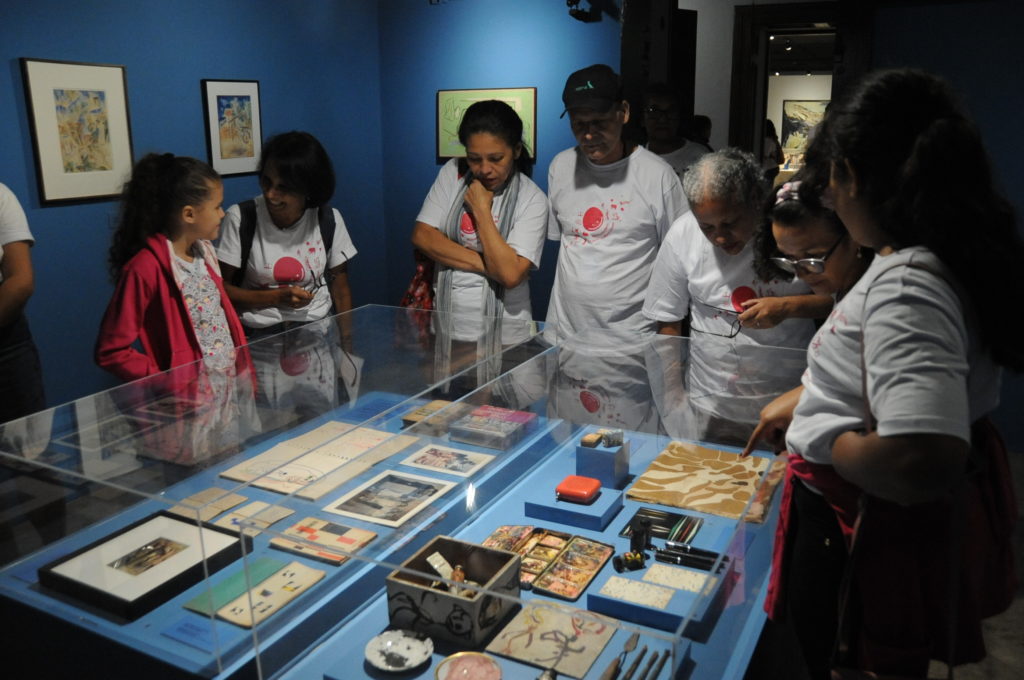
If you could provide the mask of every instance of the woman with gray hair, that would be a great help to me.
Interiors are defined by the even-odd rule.
[[[812,319],[826,316],[832,305],[831,297],[812,295],[810,288],[799,280],[760,279],[754,270],[752,236],[763,218],[762,210],[769,188],[763,177],[760,165],[752,154],[731,147],[702,157],[684,176],[683,188],[692,210],[675,221],[660,248],[646,296],[643,314],[658,323],[660,334],[682,335],[682,321],[688,317],[690,331],[731,338],[742,343],[805,348],[814,330]]]

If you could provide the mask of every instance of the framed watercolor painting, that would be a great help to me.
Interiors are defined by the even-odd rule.
[[[118,197],[131,172],[132,152],[125,66],[20,58],[21,66],[36,163],[40,200],[45,206],[63,202]]]
[[[202,83],[203,103],[206,126],[206,139],[210,164],[221,175],[256,174],[261,153],[262,131],[258,81],[235,81],[204,79]]]
[[[523,139],[525,150],[533,159],[536,154],[536,87],[527,88],[439,90],[437,94],[437,158],[442,159],[465,156],[465,149],[458,139],[457,131],[465,110],[475,102],[494,99],[506,102],[518,113],[523,122]]]
[[[795,161],[800,161],[806,148],[811,130],[820,123],[824,116],[824,111],[830,100],[783,100],[783,110],[781,136],[781,143],[784,154],[787,159],[791,158]]]

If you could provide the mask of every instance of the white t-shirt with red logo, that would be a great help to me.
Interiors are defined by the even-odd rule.
[[[519,194],[511,227],[506,242],[519,255],[530,261],[533,270],[540,266],[548,212],[547,198],[529,177],[520,174]],[[482,332],[481,312],[486,278],[480,274],[455,270],[452,279],[451,308],[453,319],[452,337],[457,340],[476,341]],[[442,230],[460,183],[457,159],[451,159],[440,170],[422,205],[417,221]],[[503,298],[505,310],[503,318],[518,321],[502,325],[502,343],[507,345],[524,341],[530,337],[529,323],[532,319],[528,279],[517,286],[506,290]],[[471,217],[463,209],[460,223],[459,244],[478,252],[484,252]],[[492,204],[493,218],[496,226],[504,206],[505,195],[504,191],[495,194]]]
[[[691,330],[728,337],[737,327],[736,342],[781,347],[806,348],[814,332],[814,323],[809,319],[789,319],[772,328],[762,329],[738,326],[737,315],[744,310],[741,302],[760,297],[776,297],[811,294],[810,288],[798,279],[761,281],[753,270],[753,239],[749,240],[739,254],[731,255],[711,244],[701,231],[694,215],[690,211],[674,223],[658,255],[643,308],[644,315],[653,321],[674,322],[691,315]]]
[[[255,198],[257,225],[242,285],[245,289],[266,289],[292,285],[314,292],[314,298],[308,305],[295,309],[274,306],[255,309],[239,310],[242,323],[249,328],[264,328],[284,321],[304,322],[322,319],[330,313],[332,303],[329,287],[324,276],[325,268],[330,269],[344,264],[357,253],[339,211],[334,210],[335,228],[331,251],[326,253],[319,225],[317,208],[309,208],[296,224],[286,229],[278,228],[273,222],[265,206],[265,200],[262,195]],[[233,205],[228,209],[222,222],[220,240],[217,246],[218,259],[228,265],[240,267],[241,247],[239,232],[241,218],[239,205]]]
[[[551,207],[547,237],[561,242],[555,281],[548,310],[545,335],[552,343],[586,328],[614,328],[629,332],[652,333],[656,326],[641,313],[644,297],[659,247],[673,221],[689,209],[679,180],[670,166],[653,153],[639,147],[626,157],[609,165],[595,165],[575,148],[563,151],[554,158],[549,169],[549,195]]]

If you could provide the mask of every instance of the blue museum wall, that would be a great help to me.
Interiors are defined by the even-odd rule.
[[[533,178],[546,192],[548,164],[556,153],[575,144],[567,120],[558,118],[562,112],[561,95],[566,77],[573,71],[593,63],[607,63],[619,70],[620,24],[605,14],[600,22],[584,24],[568,16],[565,3],[558,0],[450,0],[434,6],[423,0],[390,0],[380,6],[381,96],[385,189],[384,215],[390,278],[387,290],[389,304],[397,304],[413,272],[412,249],[408,239],[419,208],[440,167],[435,160],[436,91],[442,89],[537,87],[537,151]],[[543,320],[554,275],[558,244],[547,242],[540,270],[530,276],[534,318]]]
[[[916,4],[912,6],[879,9],[876,14],[873,56],[874,65],[878,67],[914,66],[934,72],[946,77],[959,93],[978,125],[992,160],[997,181],[1017,210],[1019,230],[1024,233],[1024,129],[1017,114],[1024,109],[1024,44],[1019,36],[1024,23],[1024,4],[1016,0],[996,0],[987,2]],[[994,416],[1012,451],[1024,452],[1024,420],[1020,416],[1024,398],[1024,376],[1006,375],[1002,392],[1002,404]],[[1022,291],[992,291],[1006,299],[1008,314],[1014,314],[1012,310]],[[948,168],[949,173],[971,172],[971,168]],[[964,225],[967,239],[973,225]],[[928,30],[919,30],[926,21]]]
[[[213,0],[85,0],[37,0],[30,2],[4,2],[0,15],[0,122],[0,181],[10,186],[24,206],[37,243],[32,252],[36,275],[36,289],[27,313],[41,354],[49,404],[56,404],[101,390],[115,382],[92,363],[92,349],[99,321],[113,288],[104,269],[110,231],[117,207],[115,200],[41,208],[18,57],[125,65],[135,159],[150,151],[167,151],[207,159],[200,84],[201,78],[259,80],[264,135],[304,128],[320,138],[334,160],[339,181],[333,203],[342,211],[360,254],[350,267],[355,304],[385,301],[377,296],[385,287],[386,236],[378,215],[383,200],[378,29],[378,3],[374,0],[293,0],[289,2]],[[259,193],[254,175],[225,180],[225,205]]]

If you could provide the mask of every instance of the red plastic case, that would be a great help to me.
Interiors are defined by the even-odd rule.
[[[600,481],[594,478],[575,475],[568,475],[556,488],[556,499],[583,504],[589,504],[596,499],[600,491]]]

